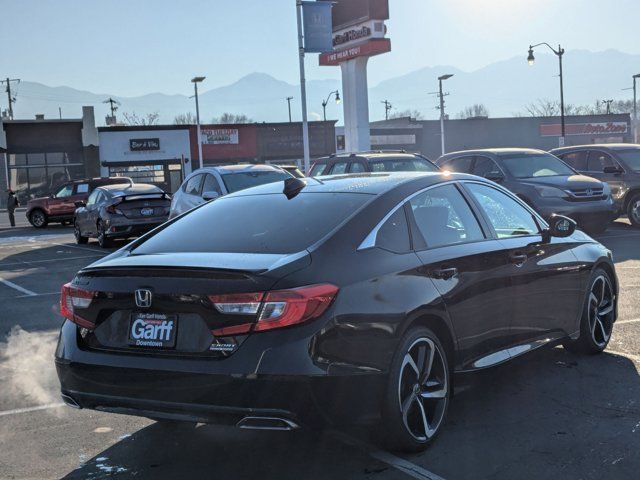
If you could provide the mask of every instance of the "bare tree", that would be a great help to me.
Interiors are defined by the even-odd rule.
[[[408,109],[403,111],[395,112],[389,115],[390,120],[391,119],[404,118],[408,117],[414,120],[423,120],[424,118],[423,114],[417,110],[412,110]]]
[[[560,116],[560,102],[547,99],[540,99],[533,103],[529,104],[525,106],[526,113],[530,116]],[[600,115],[606,113],[606,105],[601,101],[596,100],[593,104],[585,105],[581,105],[565,104],[565,115]],[[619,100],[612,103],[610,107],[610,113],[631,113],[633,110],[633,100]]]
[[[560,114],[560,109],[559,102],[553,100],[547,99],[539,99],[535,102],[529,104],[524,107],[526,112],[532,117],[549,116],[556,116]]]
[[[225,112],[219,117],[215,117],[212,119],[212,123],[217,124],[232,124],[253,123],[253,119],[244,114],[236,114]]]
[[[134,112],[131,113],[125,112],[122,115],[124,119],[123,122],[126,125],[138,126],[157,125],[159,120],[159,114],[156,112],[140,116]]]
[[[487,108],[484,104],[475,104],[470,106],[469,106],[462,110],[457,116],[459,119],[480,118],[485,118],[489,117],[489,112]]]
[[[183,125],[196,124],[196,119],[195,115],[190,112],[185,112],[187,113],[180,114],[174,117],[174,119],[173,123],[176,125]]]

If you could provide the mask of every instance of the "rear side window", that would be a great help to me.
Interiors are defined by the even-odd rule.
[[[222,194],[222,192],[218,181],[214,175],[206,174],[204,182],[202,192],[217,192],[218,194]]]
[[[408,226],[404,207],[399,207],[387,220],[380,228],[377,233],[376,242],[377,247],[397,253],[405,253],[410,251],[410,243],[408,231]]]
[[[447,162],[443,164],[443,168],[450,171],[460,173],[471,173],[471,166],[473,158],[472,156],[467,156],[463,157],[456,158]]]
[[[365,172],[366,170],[364,165],[360,162],[353,162],[351,165],[350,169],[350,173],[358,173]]]
[[[317,163],[315,164],[314,164],[310,172],[309,176],[313,177],[314,176],[318,176],[322,175],[326,167],[326,164],[322,163]]]
[[[282,194],[255,195],[223,197],[191,212],[152,236],[133,251],[134,254],[145,254],[183,252],[211,252],[283,254],[301,252],[322,238],[373,197],[366,194],[344,193],[302,193],[289,200]]]
[[[347,173],[346,172],[348,166],[348,162],[335,162],[330,171],[331,176],[332,175],[341,174]]]
[[[500,175],[501,171],[495,162],[491,159],[487,157],[481,156],[476,156],[475,162],[472,174],[483,177],[494,175]]]
[[[561,156],[561,159],[570,166],[576,170],[581,171],[585,171],[588,169],[587,164],[587,157],[588,151],[579,151],[565,154]]]
[[[439,247],[481,240],[485,238],[480,226],[471,209],[462,195],[455,186],[450,184],[430,189],[410,200],[410,204],[416,224],[428,247]]]
[[[589,154],[588,161],[588,171],[602,173],[605,167],[612,167],[616,165],[610,155],[604,152],[591,150]]]
[[[76,184],[76,194],[85,194],[89,192],[89,184],[87,183]]]
[[[186,183],[183,189],[185,193],[193,195],[199,195],[200,191],[200,186],[203,179],[203,174],[198,174],[189,179]]]
[[[504,193],[494,188],[484,185],[472,183],[465,184],[485,212],[496,233],[499,238],[505,238],[524,235],[533,235],[539,233],[539,228],[531,213],[523,206],[518,202]]]
[[[281,181],[291,177],[291,175],[281,170],[275,171],[264,171],[246,172],[222,175],[222,179],[229,193],[231,193],[253,187],[265,184]]]

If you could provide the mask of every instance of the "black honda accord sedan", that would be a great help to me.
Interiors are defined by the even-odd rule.
[[[502,187],[473,175],[438,173],[363,174],[311,179],[294,179],[253,188],[215,200],[161,226],[113,254],[81,270],[62,290],[61,309],[64,318],[55,360],[64,400],[71,406],[147,417],[159,420],[233,424],[243,428],[291,429],[320,422],[368,422],[380,426],[389,448],[411,451],[424,448],[442,427],[453,390],[453,373],[491,367],[543,346],[562,344],[572,351],[594,354],[606,348],[617,313],[618,285],[610,251],[579,230],[570,219],[557,216],[545,222],[531,208]]]

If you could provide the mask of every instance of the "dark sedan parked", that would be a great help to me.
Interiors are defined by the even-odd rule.
[[[617,313],[618,284],[610,251],[575,228],[574,221],[555,215],[549,224],[509,191],[476,176],[438,172],[429,174],[364,174],[278,182],[231,194],[192,210],[84,269],[62,289],[61,310],[64,317],[55,359],[63,398],[70,406],[144,416],[164,421],[221,422],[245,428],[292,429],[320,418],[341,422],[366,421],[382,424],[386,442],[394,449],[420,450],[441,430],[452,393],[452,373],[490,367],[546,345],[564,344],[567,349],[594,354],[606,348]]]
[[[634,144],[591,144],[579,146],[567,147],[553,150],[552,153],[581,173],[589,175],[609,184],[615,203],[621,214],[626,214],[634,227],[640,228],[640,145]]]
[[[540,150],[515,148],[471,150],[451,153],[439,158],[436,162],[442,169],[464,173],[470,173],[490,179],[506,187],[531,206],[546,219],[555,214],[565,215],[577,221],[581,228],[591,233],[602,233],[618,215],[608,185],[592,177],[581,175],[553,155]]]
[[[103,186],[94,190],[86,202],[80,201],[76,203],[76,209],[73,220],[74,228],[74,233],[77,243],[84,244],[91,238],[95,237],[103,248],[110,247],[113,239],[135,237],[147,232],[166,221],[169,214],[171,198],[157,186],[146,184],[131,184],[126,184]]]

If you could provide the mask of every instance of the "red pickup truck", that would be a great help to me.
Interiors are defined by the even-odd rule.
[[[105,185],[116,184],[133,184],[132,180],[127,177],[112,177],[110,178],[98,178],[70,181],[59,186],[56,192],[51,194],[47,197],[33,199],[28,201],[26,215],[27,218],[32,225],[37,228],[42,228],[46,227],[48,223],[58,222],[64,225],[72,222],[74,213],[76,208],[75,201],[86,201],[91,192],[97,187]]]

